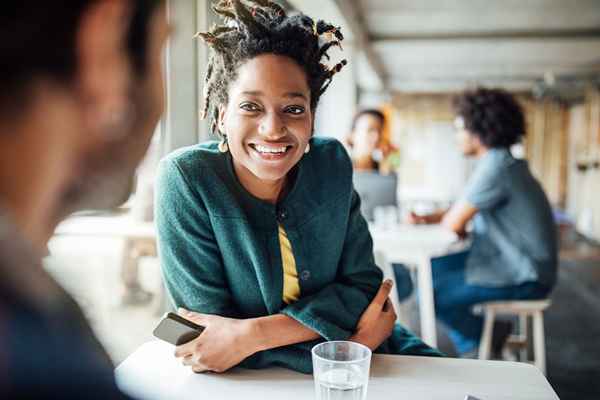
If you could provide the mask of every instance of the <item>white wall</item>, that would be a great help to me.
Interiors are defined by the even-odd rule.
[[[584,171],[577,170],[577,161],[586,161],[589,156],[596,156],[593,149],[588,148],[588,127],[586,123],[586,106],[578,105],[571,108],[570,113],[569,138],[568,179],[567,202],[567,211],[569,215],[575,222],[577,231],[590,238],[600,241],[600,202],[597,195],[600,188],[600,170],[591,168]]]
[[[343,53],[336,49],[331,50],[332,59],[328,65],[333,65],[343,58],[348,59],[348,64],[343,68],[341,72],[335,75],[332,83],[321,98],[317,110],[315,124],[315,135],[334,137],[343,142],[349,132],[353,116],[356,109],[357,97],[355,78],[355,71],[353,50],[351,46],[344,45]]]
[[[206,123],[200,121],[199,116],[200,100],[199,95],[202,91],[202,80],[207,60],[205,45],[193,37],[198,30],[207,30],[210,19],[207,0],[168,0],[168,19],[176,28],[167,44],[165,59],[167,107],[162,124],[162,152],[165,154],[180,147],[194,144],[207,137]]]
[[[464,188],[472,163],[462,156],[457,147],[455,137],[455,130],[451,122],[432,121],[416,126],[404,129],[400,138],[401,152],[401,163],[399,181],[399,196],[402,201],[417,201],[421,200],[442,203],[448,203],[457,199]]]
[[[287,0],[295,9],[313,18],[322,19],[335,25],[340,26],[345,38],[343,42],[343,52],[334,47],[328,52],[332,59],[326,63],[331,66],[343,59],[347,59],[348,63],[341,72],[335,75],[332,83],[325,94],[321,98],[315,118],[315,135],[334,137],[341,141],[348,135],[357,102],[356,75],[356,55],[352,44],[354,39],[351,30],[334,2],[327,0]]]

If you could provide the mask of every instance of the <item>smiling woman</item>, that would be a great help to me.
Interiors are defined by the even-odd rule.
[[[283,188],[287,174],[309,148],[309,140],[312,134],[312,110],[310,106],[310,92],[304,71],[292,58],[271,54],[262,54],[244,63],[239,69],[236,81],[231,84],[228,93],[229,103],[219,106],[219,130],[226,140],[234,162],[235,172],[242,185],[249,189],[256,197],[269,201],[276,201]]]
[[[196,372],[207,371],[221,372],[239,364],[256,369],[277,364],[303,372],[312,372],[310,348],[321,340],[353,340],[383,352],[420,355],[440,355],[395,323],[396,314],[387,300],[391,284],[381,284],[382,274],[373,261],[372,242],[366,223],[360,213],[360,201],[352,186],[352,164],[342,145],[333,139],[313,138],[314,115],[319,98],[344,63],[329,67],[321,62],[329,49],[344,38],[335,26],[300,15],[288,17],[280,6],[268,0],[252,1],[222,1],[214,8],[227,22],[207,33],[198,34],[211,46],[212,54],[207,72],[205,112],[213,118],[212,128],[222,139],[175,151],[161,162],[157,192],[156,213],[160,253],[165,281],[174,304],[184,316],[207,328],[196,340],[176,348],[176,355]]]

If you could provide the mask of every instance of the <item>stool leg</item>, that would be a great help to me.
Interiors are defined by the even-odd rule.
[[[545,344],[544,324],[542,311],[536,311],[533,317],[534,350],[534,356],[535,364],[542,373],[546,374]]]
[[[494,320],[495,318],[495,312],[492,310],[486,308],[484,316],[484,327],[481,339],[480,340],[479,353],[478,355],[480,360],[486,360],[490,358],[492,340]]]
[[[138,272],[138,263],[140,255],[138,244],[134,239],[127,238],[124,243],[122,259],[121,260],[121,281],[125,289],[128,290],[136,289],[139,287]]]
[[[520,362],[524,362],[528,361],[528,336],[529,338],[528,329],[528,315],[522,312],[519,316],[519,340],[523,341],[524,345],[520,351]]]

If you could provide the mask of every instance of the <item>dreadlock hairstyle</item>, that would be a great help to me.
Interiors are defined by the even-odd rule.
[[[311,110],[315,109],[320,97],[326,90],[335,74],[339,72],[348,61],[344,60],[330,67],[320,61],[324,58],[329,59],[327,52],[333,46],[341,47],[343,36],[339,28],[320,20],[316,21],[305,15],[288,16],[281,6],[270,0],[220,0],[211,8],[223,19],[224,25],[214,26],[207,32],[199,32],[196,36],[202,38],[210,48],[210,55],[205,80],[202,118],[211,116],[211,132],[217,134],[218,106],[227,103],[228,82],[234,82],[237,76],[237,70],[244,62],[262,54],[273,54],[286,56],[294,60],[306,73],[308,85],[311,93]]]

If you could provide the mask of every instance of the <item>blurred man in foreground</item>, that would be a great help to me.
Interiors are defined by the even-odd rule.
[[[124,197],[127,189],[120,182],[128,182],[147,147],[163,108],[160,53],[168,32],[163,1],[156,0],[74,0],[66,2],[40,2],[33,5],[14,0],[3,2],[3,12],[0,18],[0,48],[3,58],[0,70],[0,206],[0,398],[124,398],[114,383],[113,366],[92,332],[75,302],[42,270],[41,259],[46,250],[46,244],[60,218],[81,207],[110,205]],[[97,204],[90,202],[90,188],[111,181],[109,196]],[[93,178],[102,174],[103,180]]]

